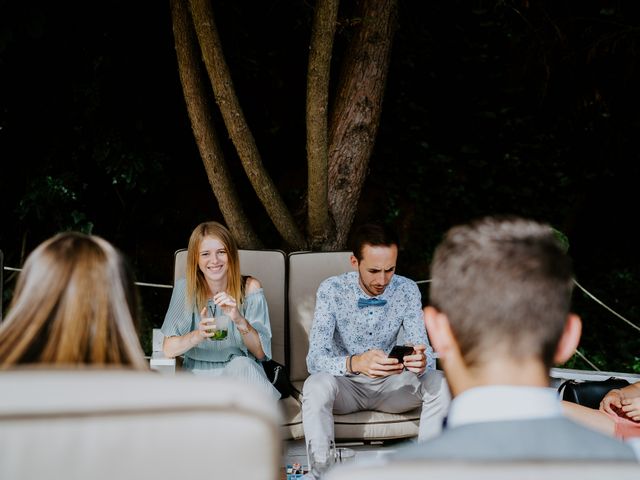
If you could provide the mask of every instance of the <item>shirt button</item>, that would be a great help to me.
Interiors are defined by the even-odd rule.
[[[372,335],[372,332],[369,332],[369,335]]]

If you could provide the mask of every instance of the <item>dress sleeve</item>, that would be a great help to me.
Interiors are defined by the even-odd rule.
[[[264,360],[268,360],[272,358],[271,347],[271,341],[272,335],[267,302],[262,288],[248,294],[245,298],[243,305],[243,315],[245,318],[258,333],[265,356]]]
[[[174,287],[169,305],[161,330],[162,334],[167,337],[184,335],[190,332],[192,328],[193,314],[192,309],[187,307],[186,300],[186,281],[183,279],[177,281]]]
[[[420,290],[413,281],[409,281],[403,285],[402,290],[403,299],[402,304],[405,305],[405,311],[403,317],[403,324],[406,342],[414,345],[421,344],[426,345],[427,369],[435,369],[435,358],[428,339],[423,317],[421,297]]]

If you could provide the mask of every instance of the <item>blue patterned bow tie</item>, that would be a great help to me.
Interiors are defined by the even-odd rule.
[[[360,308],[364,308],[370,306],[384,306],[387,302],[386,300],[377,298],[373,297],[375,298],[359,298],[358,301],[358,307]]]

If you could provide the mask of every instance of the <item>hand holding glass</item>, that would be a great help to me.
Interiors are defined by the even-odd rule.
[[[215,315],[214,308],[209,304],[208,309],[214,321],[215,328],[213,336],[209,337],[210,340],[217,341],[226,340],[228,335],[229,319],[230,318],[218,309],[217,315]]]

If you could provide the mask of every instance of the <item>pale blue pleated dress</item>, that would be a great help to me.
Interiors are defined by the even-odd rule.
[[[260,363],[246,347],[238,330],[233,322],[229,321],[228,337],[222,341],[206,340],[184,353],[183,368],[199,375],[226,375],[238,377],[262,388],[269,394],[280,399],[280,393],[271,385]],[[180,279],[175,283],[169,307],[160,331],[165,337],[183,335],[197,329],[201,318],[194,306],[188,306],[186,299],[186,280]],[[271,359],[271,330],[267,303],[262,288],[248,294],[239,308],[240,313],[258,333],[265,356],[264,360]],[[209,300],[208,307],[215,309],[213,302]]]

